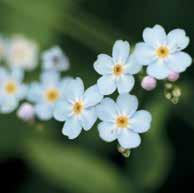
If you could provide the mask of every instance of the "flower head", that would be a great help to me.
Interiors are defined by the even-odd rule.
[[[185,31],[181,29],[177,29],[170,31],[167,35],[163,27],[159,25],[156,25],[152,28],[146,28],[143,32],[143,36],[144,42],[138,43],[135,49],[135,55],[138,62],[143,65],[147,65],[147,74],[154,77],[158,79],[163,79],[167,78],[171,71],[178,73],[183,72],[191,65],[192,61],[191,56],[181,50],[185,49],[189,43],[189,37],[187,37]]]
[[[64,135],[68,136],[69,139],[73,139],[77,137],[81,132],[82,128],[87,131],[88,130],[92,128],[97,119],[97,115],[96,113],[95,106],[101,101],[103,97],[100,93],[97,86],[96,85],[89,87],[84,93],[84,86],[82,81],[80,78],[76,78],[68,83],[68,88],[67,86],[66,91],[63,99],[56,104],[54,112],[54,118],[59,121],[65,121],[65,123],[62,131]]]
[[[53,114],[53,110],[56,103],[58,101],[63,97],[63,93],[68,82],[70,78],[65,78],[61,80],[59,74],[56,72],[44,72],[41,76],[41,81],[39,82],[35,82],[30,85],[30,88],[28,94],[28,98],[35,106],[35,112],[38,117],[42,120],[48,120],[52,118]]]
[[[94,69],[102,76],[97,82],[100,91],[103,95],[107,95],[112,94],[117,88],[119,93],[126,93],[131,91],[134,85],[134,79],[132,75],[137,73],[141,70],[141,66],[137,62],[136,64],[135,58],[131,55],[129,55],[130,50],[130,46],[128,42],[126,41],[119,40],[117,41],[116,41],[113,47],[112,53],[112,57],[109,56],[105,54],[100,54],[94,64]]]
[[[57,47],[54,47],[44,52],[42,56],[43,65],[43,69],[46,70],[65,71],[68,70],[70,65],[69,63],[69,59],[67,57],[62,51],[59,47],[55,46]]]
[[[20,68],[26,70],[33,70],[37,65],[38,55],[37,57],[38,51],[37,45],[36,43],[25,38],[20,36],[15,36],[10,40],[9,45],[6,53],[6,57],[8,62],[11,67],[15,67]]]
[[[111,142],[117,139],[120,145],[124,148],[129,149],[134,148],[140,145],[141,140],[139,134],[137,133],[142,133],[147,131],[150,127],[151,121],[151,114],[145,110],[141,110],[137,111],[138,105],[138,101],[136,97],[132,95],[126,94],[120,94],[117,99],[115,103],[111,98],[107,98],[103,99],[101,103],[97,106],[97,113],[99,118],[102,122],[98,125],[98,130],[101,138],[107,142]]]
[[[148,91],[150,91],[156,88],[157,81],[156,80],[156,79],[150,76],[145,76],[142,81],[141,84],[142,88],[143,88]]]
[[[3,113],[9,113],[15,110],[17,107],[20,100],[24,99],[25,96],[27,91],[27,86],[22,83],[23,77],[23,71],[14,69],[10,71],[6,71],[6,70],[1,68],[0,71],[0,112]]]
[[[32,105],[29,103],[26,102],[22,104],[19,108],[17,112],[17,116],[21,119],[25,121],[30,121],[34,119],[35,111],[33,105]]]

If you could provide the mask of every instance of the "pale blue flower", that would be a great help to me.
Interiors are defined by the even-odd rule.
[[[52,118],[53,114],[53,110],[56,103],[58,101],[62,98],[64,93],[66,89],[66,86],[71,78],[65,78],[61,80],[59,74],[56,72],[44,72],[41,76],[41,81],[39,82],[35,82],[31,83],[28,94],[28,100],[34,104],[35,112],[38,118],[42,120],[48,120]]]
[[[70,66],[68,57],[64,54],[62,50],[57,46],[54,47],[50,49],[45,51],[42,55],[43,69],[46,70],[64,71],[68,70]]]
[[[100,137],[107,142],[111,142],[117,139],[120,145],[124,148],[129,149],[134,148],[140,145],[141,140],[139,134],[140,133],[146,132],[150,127],[151,121],[152,118],[150,113],[144,110],[138,110],[137,112],[138,105],[138,101],[136,96],[130,95],[126,93],[127,94],[122,94],[118,96],[118,97],[115,103],[111,98],[107,98],[103,99],[101,103],[96,107],[98,116],[101,121],[102,119],[102,122],[98,124],[98,129]]]
[[[183,72],[191,65],[192,61],[191,56],[181,50],[185,49],[188,45],[190,40],[186,35],[185,31],[181,29],[175,29],[170,31],[167,35],[163,27],[159,25],[156,25],[152,28],[146,28],[143,32],[143,36],[144,42],[138,43],[135,49],[135,55],[136,59],[139,63],[143,65],[147,65],[147,74],[154,77],[158,79],[163,79],[167,78],[170,73],[173,72],[178,73]]]
[[[89,87],[84,93],[84,86],[83,82],[80,78],[76,78],[68,83],[68,87],[66,89],[65,98],[56,104],[54,112],[54,118],[59,121],[65,121],[65,123],[63,127],[62,132],[64,135],[68,136],[69,139],[73,139],[77,137],[78,137],[81,132],[82,128],[86,131],[92,128],[97,119],[97,116],[95,106],[101,101],[103,97],[100,93],[97,86],[96,85]]]
[[[13,69],[10,71],[8,71],[2,68],[0,68],[0,112],[3,113],[9,113],[15,110],[17,107],[19,103],[26,95],[27,89],[26,85],[22,83],[23,77],[23,71],[17,69]]]
[[[116,41],[113,47],[112,53],[112,57],[105,54],[100,54],[94,64],[94,68],[102,77],[98,79],[97,84],[101,93],[104,95],[107,95],[112,94],[117,88],[119,93],[126,93],[131,91],[134,86],[135,81],[133,76],[131,75],[138,73],[141,69],[142,66],[138,64],[133,56],[133,55],[128,54],[130,53],[130,46],[128,42],[126,41],[125,41],[120,40]]]

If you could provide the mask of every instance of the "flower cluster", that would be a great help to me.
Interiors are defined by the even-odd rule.
[[[100,76],[95,84],[86,89],[81,78],[61,77],[61,72],[70,69],[69,59],[58,46],[48,49],[41,54],[42,71],[40,76],[40,80],[26,84],[23,82],[25,70],[32,70],[38,65],[38,49],[35,43],[19,36],[16,36],[10,39],[0,38],[0,59],[3,64],[8,64],[9,68],[0,67],[0,113],[9,113],[15,110],[18,106],[20,101],[24,101],[19,108],[17,112],[18,117],[26,121],[35,121],[36,118],[42,121],[53,119],[64,123],[62,133],[70,139],[74,139],[78,137],[82,130],[88,131],[93,127],[97,120],[99,120],[97,126],[100,138],[107,142],[111,142],[117,140],[119,144],[119,150],[123,153],[130,149],[138,147],[141,142],[140,134],[149,130],[151,126],[152,116],[148,111],[138,109],[138,101],[137,96],[130,94],[136,83],[135,76],[139,75],[142,88],[148,91],[153,90],[157,84],[157,80],[172,81],[165,83],[166,98],[177,103],[181,93],[178,87],[173,84],[186,69],[192,64],[192,58],[185,51],[181,51],[189,45],[189,40],[184,30],[180,29],[173,30],[167,34],[161,25],[156,25],[151,28],[146,28],[143,32],[143,38],[144,42],[136,43],[134,50],[131,49],[128,41],[118,40],[114,43],[111,56],[106,54],[99,54],[93,66],[95,70]],[[114,96],[110,94],[118,93],[116,100],[113,100]]]

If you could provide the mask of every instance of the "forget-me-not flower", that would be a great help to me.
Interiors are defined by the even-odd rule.
[[[13,69],[10,71],[8,71],[2,68],[0,68],[0,112],[3,113],[9,113],[15,110],[17,107],[19,103],[26,95],[27,89],[26,85],[22,83],[24,72],[18,69]]]
[[[151,114],[148,112],[144,110],[138,110],[137,112],[138,105],[138,101],[136,97],[132,95],[125,93],[127,94],[122,94],[118,96],[118,97],[115,103],[111,98],[107,98],[103,99],[101,103],[96,107],[98,116],[101,121],[102,119],[102,122],[98,124],[98,129],[100,137],[104,140],[108,142],[111,142],[117,139],[120,145],[124,148],[129,149],[134,148],[140,145],[141,140],[139,134],[140,133],[146,132],[150,127],[151,121]]]
[[[66,85],[67,85],[70,78],[65,78],[61,80],[59,74],[56,72],[44,72],[41,76],[41,81],[39,82],[35,82],[31,84],[29,89],[28,96],[29,101],[33,103],[35,109],[35,113],[39,119],[44,120],[48,120],[52,118],[53,117],[53,113],[54,107],[57,101],[61,99],[63,97],[63,93],[66,89]]]
[[[147,65],[147,74],[154,77],[158,79],[163,79],[167,78],[169,74],[173,72],[178,73],[185,71],[191,64],[192,60],[191,56],[181,50],[185,49],[189,43],[189,37],[187,37],[185,31],[181,29],[175,29],[170,31],[167,35],[163,27],[159,25],[156,25],[152,28],[146,28],[143,32],[143,38],[144,42],[138,43],[135,49],[135,55],[138,62],[143,65]]]
[[[65,93],[65,98],[56,104],[54,112],[54,116],[56,120],[61,121],[65,121],[65,123],[63,127],[62,132],[64,135],[68,136],[69,139],[74,139],[80,135],[82,128],[86,131],[92,128],[97,119],[96,109],[95,106],[101,101],[103,97],[100,93],[97,86],[96,85],[89,87],[84,93],[84,86],[83,81],[79,78],[77,78],[69,82],[68,86]]]
[[[112,94],[117,88],[119,93],[126,93],[131,91],[134,85],[135,81],[133,75],[134,74],[138,73],[141,69],[142,66],[136,62],[134,56],[129,54],[130,52],[130,46],[128,42],[126,41],[119,40],[117,41],[116,41],[113,47],[112,53],[112,57],[108,55],[104,54],[100,54],[94,64],[94,68],[102,77],[98,79],[97,84],[101,93],[104,95],[107,95]]]
[[[42,55],[43,69],[46,70],[64,71],[68,70],[70,65],[68,57],[64,54],[60,47],[56,46],[52,48],[49,48],[51,49],[45,51]]]

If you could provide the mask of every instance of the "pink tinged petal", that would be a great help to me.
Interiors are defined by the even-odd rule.
[[[80,123],[78,119],[74,117],[71,117],[73,118],[67,120],[63,127],[62,131],[63,135],[67,136],[70,139],[74,139],[78,137],[81,132],[82,128]]]
[[[184,52],[179,52],[177,53],[176,53],[172,55],[168,58],[167,63],[170,69],[173,71],[178,73],[183,72],[192,64],[192,59],[190,55]]]
[[[169,70],[167,66],[164,62],[165,61],[159,60],[151,64],[147,67],[147,74],[155,78],[160,80],[163,79],[167,78],[168,75],[170,70]]]
[[[109,95],[113,93],[116,89],[116,85],[114,77],[111,75],[106,75],[102,76],[102,77],[98,79],[97,83],[99,90],[102,95]]]
[[[147,131],[149,130],[147,129],[149,129],[151,125],[152,117],[150,113],[144,110],[139,110],[141,111],[137,111],[131,119],[130,123],[131,125],[131,129],[135,132],[139,133],[143,133]]]
[[[81,121],[83,129],[87,131],[92,128],[97,119],[97,115],[96,110],[95,108],[89,108],[91,109],[86,109],[83,113],[83,115],[81,117]]]
[[[100,120],[110,122],[114,122],[115,118],[115,116],[116,116],[118,112],[118,108],[116,103],[110,98],[104,98],[100,104],[98,106],[97,104],[96,111],[98,116]]]
[[[141,84],[142,88],[143,88],[148,91],[150,91],[156,88],[157,81],[156,80],[156,79],[150,76],[145,76],[142,81]]]
[[[155,48],[160,45],[162,44],[162,45],[166,44],[167,38],[166,33],[163,27],[159,25],[156,25],[152,28],[148,28],[150,27],[145,28],[143,32],[143,38],[146,43]]]
[[[171,71],[168,76],[168,80],[172,82],[174,82],[179,79],[180,75],[180,74],[173,71]]]
[[[113,73],[112,72],[112,69],[113,61],[111,57],[105,54],[101,54],[99,55],[98,56],[98,57],[94,64],[94,68],[96,71],[97,72],[102,75],[109,74]]]
[[[135,47],[134,53],[137,63],[139,63],[141,65],[148,65],[157,59],[155,53],[155,49],[148,45],[148,44],[141,42],[143,43],[137,43]]]
[[[122,114],[125,114],[130,116],[134,115],[132,114],[135,113],[138,107],[138,101],[136,96],[127,94],[123,94],[119,95],[116,102],[117,102],[118,106],[119,109]]]
[[[106,122],[102,122],[98,124],[98,128],[99,134],[102,139],[107,142],[111,142],[115,140],[117,136],[116,137],[116,132],[114,132],[114,125],[111,123]]]
[[[187,37],[185,31],[181,29],[175,29],[168,33],[167,37],[168,43],[169,49],[170,47],[171,52],[175,52],[185,49],[188,45],[190,41],[189,37]]]
[[[114,44],[112,53],[113,59],[115,63],[124,64],[127,60],[128,59],[130,50],[130,46],[128,42],[127,41],[117,40]]]
[[[141,138],[140,138],[139,134],[136,133],[132,131],[125,129],[124,128],[122,132],[121,132],[119,137],[118,138],[119,144],[124,148],[128,149],[135,148],[139,146],[141,142]]]
[[[118,91],[121,95],[123,93],[127,93],[129,92],[133,89],[135,82],[134,77],[131,75],[124,75],[120,77],[116,82],[118,90]]]
[[[97,85],[94,85],[90,87],[85,91],[84,96],[84,103],[85,107],[89,107],[93,106],[97,104],[103,99],[103,95],[101,94]]]

